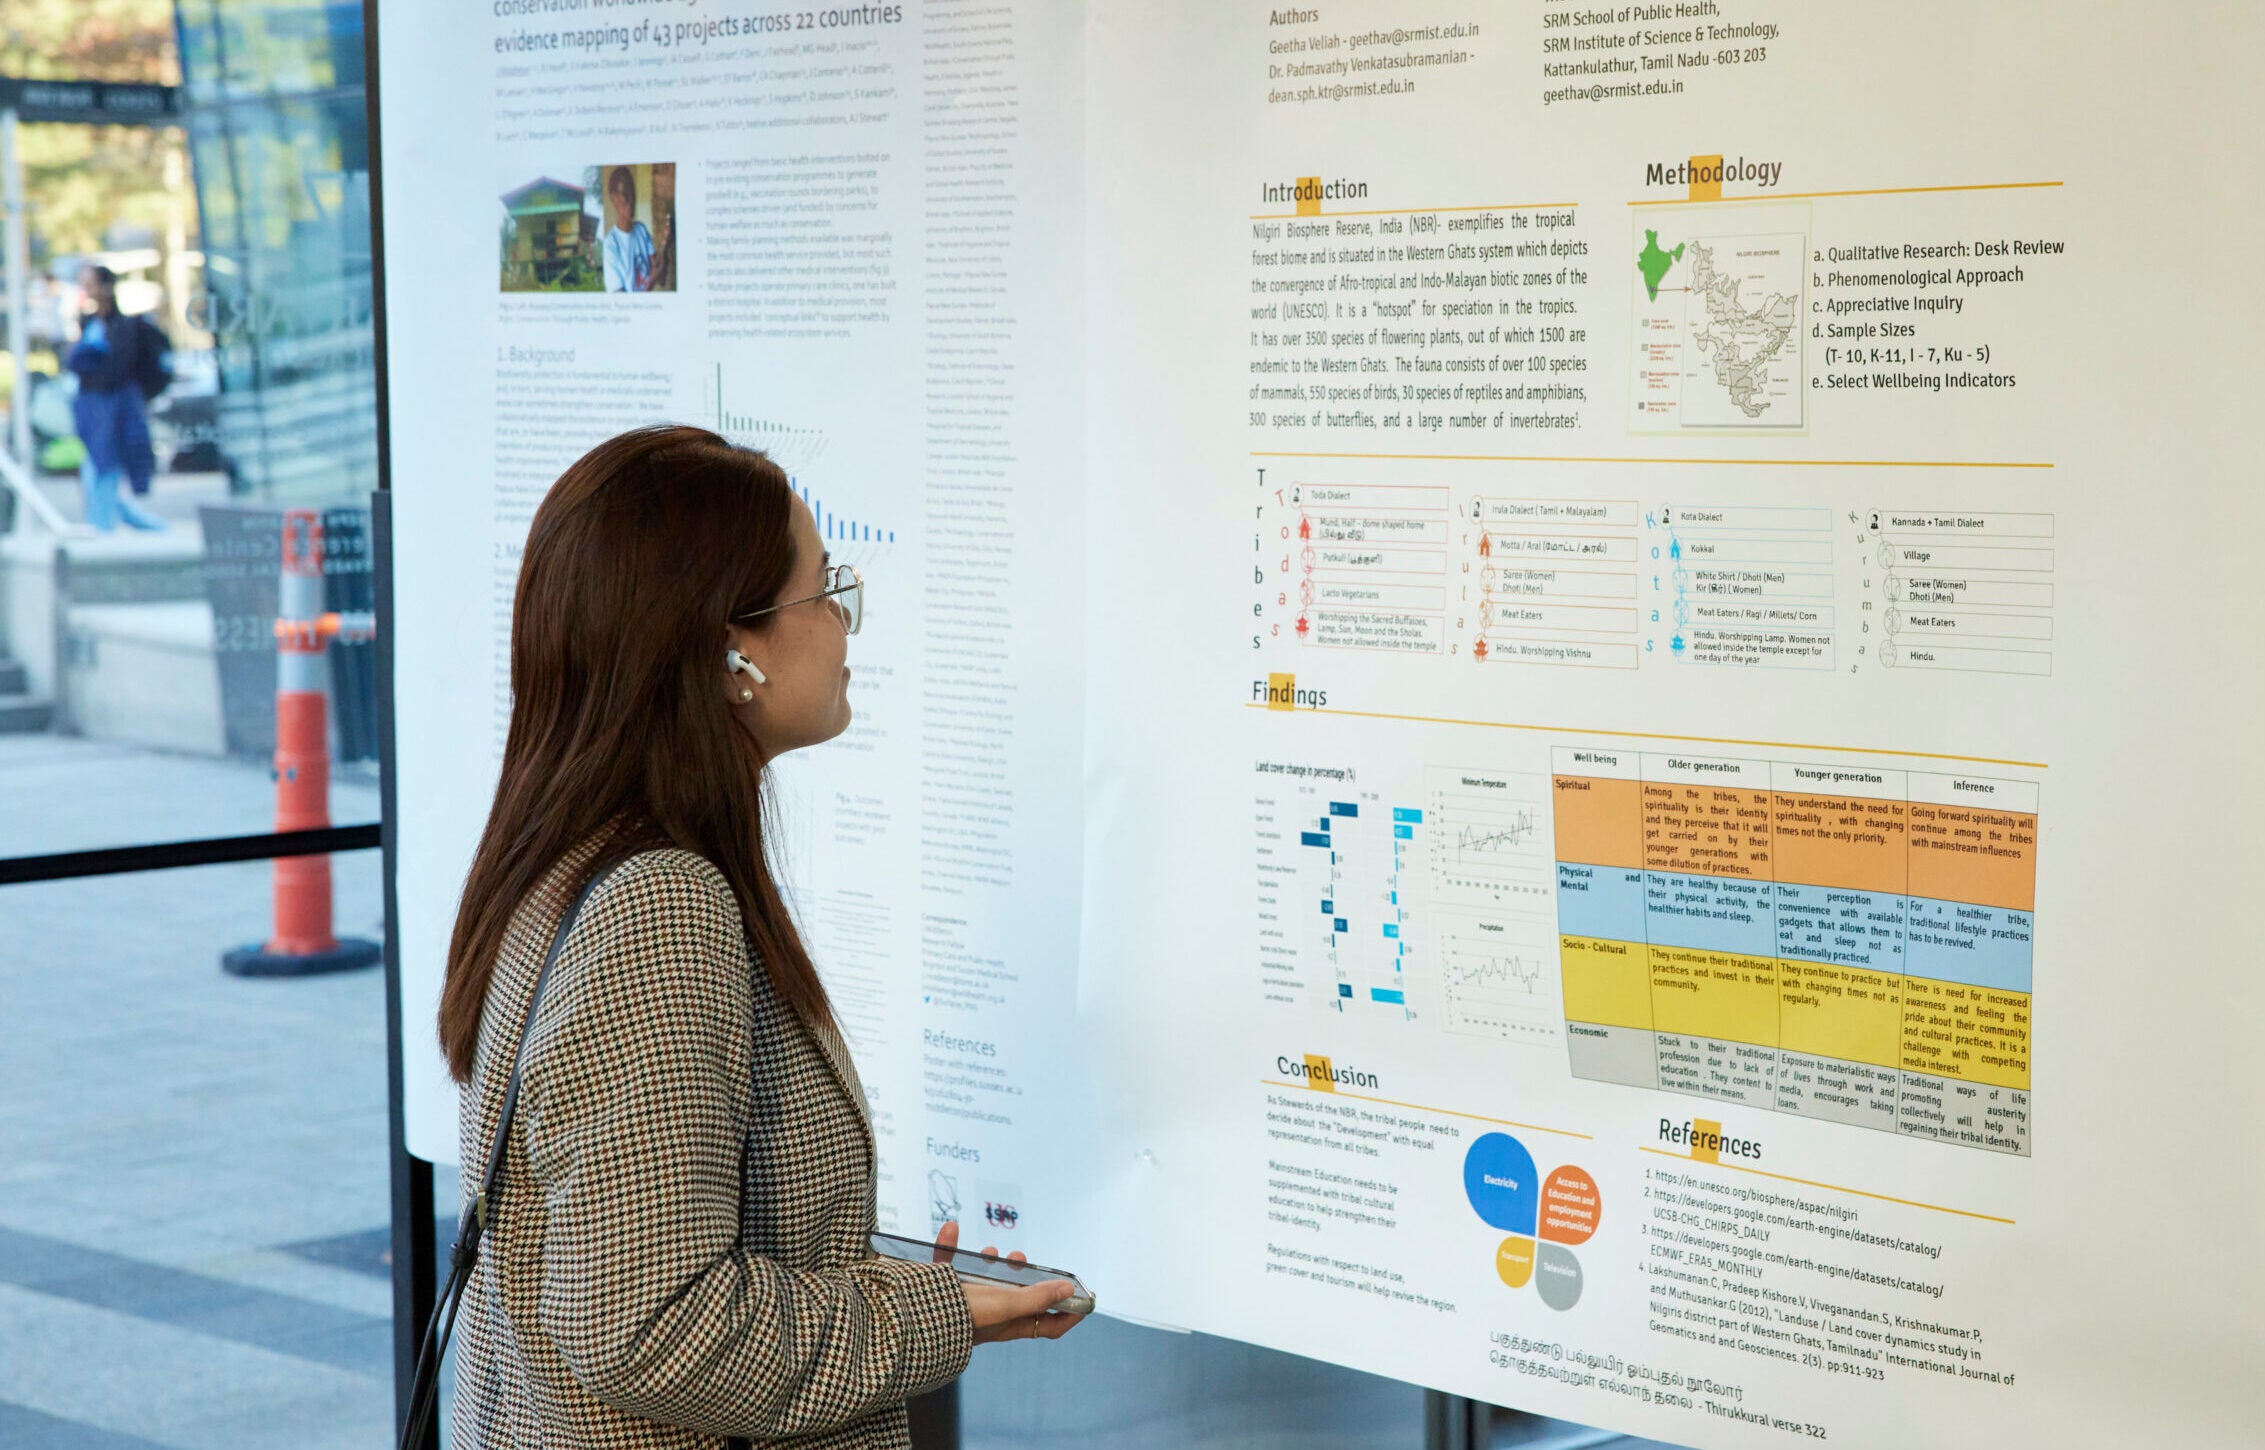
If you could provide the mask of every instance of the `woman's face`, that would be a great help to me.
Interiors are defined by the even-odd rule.
[[[828,561],[811,509],[799,497],[793,501],[794,568],[778,599],[803,601],[727,629],[727,648],[736,649],[763,672],[765,683],[757,684],[743,673],[726,673],[728,696],[742,725],[750,730],[768,758],[837,737],[849,724],[846,618],[834,601],[809,599],[830,584]],[[741,700],[741,690],[752,691],[752,699]]]
[[[619,230],[628,231],[633,225],[635,206],[634,190],[629,186],[615,186],[609,190],[609,202],[612,208],[614,225]]]

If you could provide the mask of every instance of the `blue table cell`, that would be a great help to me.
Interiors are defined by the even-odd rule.
[[[1908,902],[1906,971],[1915,976],[2024,993],[2032,991],[2032,912],[1913,897]]]
[[[1404,992],[1399,989],[1371,988],[1370,992],[1371,1000],[1378,1003],[1397,1004],[1404,1005]]]
[[[1357,803],[1331,802],[1329,808],[1331,815],[1353,818],[1357,817],[1358,813]]]
[[[1777,953],[1780,957],[1898,973],[1904,970],[1906,899],[1900,894],[1776,883],[1771,892],[1776,924]]]
[[[1560,862],[1557,866],[1557,896],[1559,931],[1564,934],[1638,943],[1645,941],[1645,913],[1642,871],[1631,869]]]
[[[1645,876],[1646,940],[1655,944],[1767,957],[1775,955],[1777,939],[1770,897],[1771,883],[1722,877],[1646,871]]]
[[[1305,846],[1327,848],[1332,845],[1332,837],[1325,832],[1300,832],[1301,844]]]
[[[1394,808],[1392,813],[1394,822],[1421,823],[1423,819],[1423,813],[1421,809],[1413,808]]]

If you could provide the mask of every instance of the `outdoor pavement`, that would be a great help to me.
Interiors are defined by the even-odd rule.
[[[271,867],[248,863],[0,888],[0,1447],[367,1447],[387,1444],[391,1397],[383,977],[376,969],[315,979],[245,980],[221,973],[220,952],[266,935]],[[51,736],[0,737],[0,856],[268,830],[273,788],[259,764],[170,756]],[[380,858],[372,850],[333,858],[338,931],[380,936]],[[350,780],[333,785],[334,820],[374,820],[375,786]]]
[[[175,527],[193,527],[199,505],[227,503],[231,498],[227,477],[219,473],[166,473],[155,476],[149,494],[132,496],[132,501],[145,512],[151,513]],[[66,520],[77,524],[85,519],[83,491],[75,475],[40,473],[36,480],[42,493]]]

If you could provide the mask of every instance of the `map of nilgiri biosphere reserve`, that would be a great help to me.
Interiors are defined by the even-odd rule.
[[[1691,235],[1682,223],[1703,220],[1679,215],[1646,218],[1633,257],[1640,288],[1635,300],[1632,428],[1636,431],[1677,431],[1689,429],[1797,429],[1804,426],[1802,309],[1805,232],[1780,230],[1789,212],[1726,216],[1718,208],[1703,218],[1707,233]],[[1727,231],[1724,224],[1763,223],[1772,229]]]
[[[1701,355],[1712,359],[1713,380],[1727,393],[1732,404],[1749,419],[1761,419],[1770,408],[1773,381],[1783,384],[1790,341],[1797,317],[1793,297],[1775,291],[1755,305],[1741,299],[1739,274],[1716,266],[1716,251],[1706,243],[1692,242],[1692,295],[1703,302],[1705,324],[1691,335]],[[1763,238],[1760,245],[1740,249],[1736,258],[1769,257],[1773,262],[1786,256],[1785,250],[1770,244],[1783,239]],[[1799,252],[1791,252],[1795,291],[1798,287]]]

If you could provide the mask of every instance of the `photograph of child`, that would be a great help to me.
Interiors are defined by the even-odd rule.
[[[638,293],[675,290],[674,165],[666,163],[647,165],[613,165],[589,169],[586,192],[594,203],[602,197],[602,223],[599,236],[599,255],[604,291]]]
[[[650,277],[653,254],[652,238],[646,223],[637,219],[638,197],[632,170],[626,166],[614,166],[605,172],[606,227],[602,243],[604,289],[611,292],[642,292],[650,290]]]

